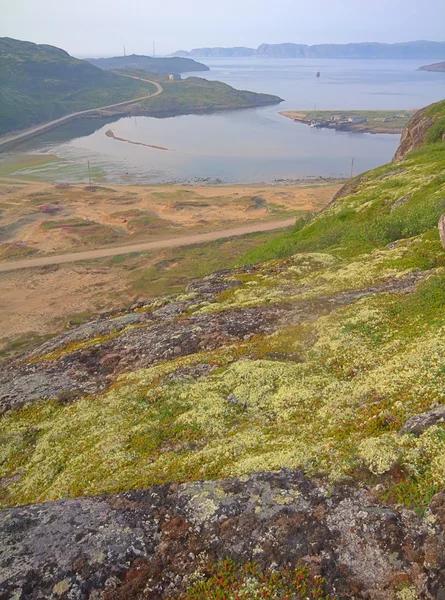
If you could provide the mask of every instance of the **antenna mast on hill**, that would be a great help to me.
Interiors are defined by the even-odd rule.
[[[124,48],[124,57],[126,57],[126,49],[125,44],[123,48]]]
[[[155,43],[153,40],[153,57],[157,56],[156,55],[155,47]]]

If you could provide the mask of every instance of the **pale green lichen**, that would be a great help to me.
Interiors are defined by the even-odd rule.
[[[381,475],[391,470],[397,463],[400,459],[401,453],[399,448],[391,436],[382,436],[378,438],[372,438],[365,440],[359,445],[358,454],[370,471],[376,475]]]
[[[415,587],[413,586],[408,586],[410,587],[406,587],[396,593],[397,600],[419,600],[419,596]]]

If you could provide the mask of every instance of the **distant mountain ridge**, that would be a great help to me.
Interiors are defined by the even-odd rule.
[[[188,72],[201,71],[208,71],[209,67],[201,63],[195,61],[189,58],[177,57],[160,58],[133,54],[134,55],[96,59],[90,58],[84,59],[89,63],[104,70],[117,69],[137,69],[160,75],[177,74]]]
[[[422,66],[419,70],[431,71],[436,72],[445,72],[445,62],[439,62],[441,63],[436,63],[428,65]]]
[[[424,40],[390,44],[371,42],[343,44],[322,44],[309,46],[305,44],[288,43],[274,44],[262,44],[256,49],[245,47],[222,48],[218,47],[210,48],[196,48],[189,52],[180,50],[171,55],[179,57],[256,57],[279,58],[350,58],[373,59],[445,59],[445,42],[435,42]]]

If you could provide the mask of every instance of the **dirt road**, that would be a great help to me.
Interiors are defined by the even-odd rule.
[[[46,256],[39,258],[11,261],[0,263],[0,273],[8,272],[21,269],[66,263],[114,256],[133,253],[138,253],[152,250],[193,245],[200,244],[221,239],[225,239],[257,232],[271,231],[288,227],[295,223],[295,217],[289,219],[264,223],[251,224],[236,228],[161,240],[125,246],[93,250],[66,254]]]
[[[139,77],[124,75],[123,76],[143,81],[153,85],[158,89],[155,93],[138,98],[129,100],[114,104],[87,110],[76,112],[38,126],[27,129],[18,134],[7,136],[0,138],[0,152],[8,150],[14,145],[20,142],[33,137],[57,127],[76,118],[92,114],[98,111],[110,109],[128,105],[157,96],[163,93],[163,87],[157,82]]]

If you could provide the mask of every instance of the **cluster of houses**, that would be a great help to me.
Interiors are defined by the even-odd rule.
[[[341,115],[333,115],[328,118],[330,119],[314,119],[310,121],[310,126],[318,128],[347,129],[352,126],[368,122],[368,118],[361,116],[347,116],[343,114]],[[395,115],[384,117],[377,117],[371,120],[378,122],[390,122],[402,118],[410,118],[411,115],[407,114],[393,114]]]
[[[310,127],[331,128],[337,129],[367,122],[367,119],[364,117],[353,116],[347,117],[343,115],[332,115],[328,120],[316,119],[310,121]]]

